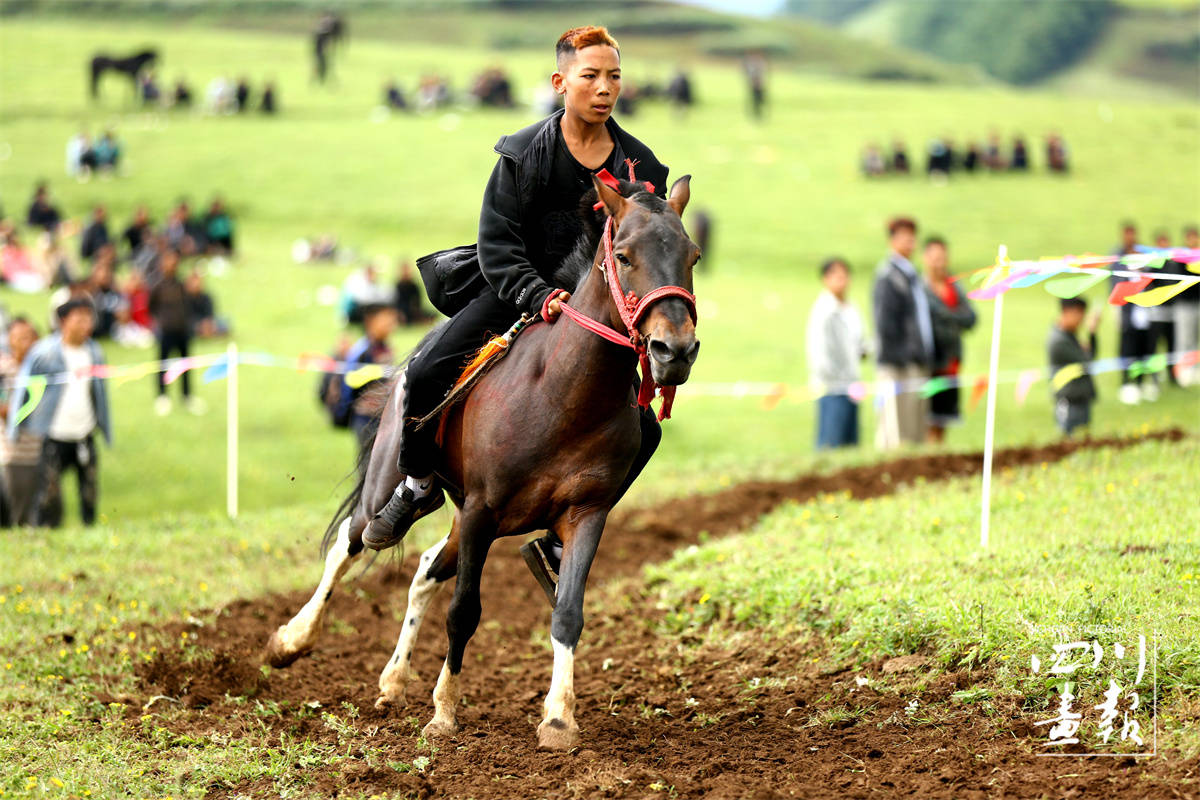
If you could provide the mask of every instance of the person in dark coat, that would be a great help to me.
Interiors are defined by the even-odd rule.
[[[404,420],[420,419],[442,400],[466,361],[484,342],[486,332],[505,332],[523,313],[555,321],[570,292],[553,284],[553,274],[584,232],[578,205],[600,169],[624,176],[626,159],[637,161],[637,179],[651,183],[659,196],[666,196],[668,170],[645,145],[624,131],[610,116],[620,90],[620,55],[617,44],[603,27],[585,27],[566,31],[556,45],[557,69],[552,78],[555,91],[565,98],[565,109],[498,141],[495,150],[500,155],[486,187],[479,220],[478,272],[450,297],[441,287],[430,286],[430,298],[444,311],[449,298],[466,303],[407,365]],[[388,546],[415,521],[443,503],[442,490],[434,485],[436,425],[416,429],[405,425],[398,467],[406,478],[363,534],[367,546]],[[662,435],[653,413],[642,413],[642,447],[622,492],[645,466]],[[537,562],[549,566],[536,576],[544,589],[556,572],[561,545],[553,535],[525,546],[538,548]]]
[[[1047,341],[1049,365],[1049,378],[1055,401],[1055,419],[1061,431],[1069,437],[1077,428],[1086,427],[1090,422],[1090,409],[1097,397],[1094,381],[1088,370],[1088,363],[1094,359],[1096,351],[1096,332],[1100,314],[1093,314],[1088,321],[1089,342],[1086,346],[1080,344],[1076,335],[1084,321],[1087,305],[1083,297],[1061,299],[1060,316],[1052,328]]]
[[[56,231],[61,220],[61,215],[58,209],[50,203],[48,187],[44,184],[39,184],[35,190],[35,194],[27,214],[27,224],[32,227],[41,228],[52,233]]]
[[[157,283],[150,289],[149,310],[154,319],[158,336],[160,360],[165,361],[173,356],[184,358],[189,357],[192,334],[191,307],[184,283],[178,277],[179,254],[173,250],[167,250],[162,256],[160,265],[161,275]],[[155,377],[158,395],[155,404],[155,412],[163,417],[171,411],[171,405],[166,388],[166,372],[158,372]],[[197,414],[202,413],[203,409],[197,398],[191,398],[189,376],[186,371],[180,376],[183,398],[190,411]]]
[[[133,219],[123,232],[122,237],[128,246],[130,259],[134,256],[152,234],[152,229],[148,209],[143,205],[137,208]]]
[[[876,355],[877,359],[876,379],[881,384],[884,402],[882,412],[878,415],[877,446],[881,449],[895,448],[902,443],[919,444],[925,442],[927,430],[928,403],[920,393],[921,386],[928,380],[936,351],[928,296],[921,280],[910,260],[916,244],[916,222],[907,218],[896,218],[889,223],[889,254],[878,266],[873,291],[874,325],[877,337]]]
[[[105,207],[98,204],[93,210],[92,221],[83,231],[80,238],[80,256],[86,260],[92,260],[103,246],[110,243],[110,238],[107,226],[107,215]]]
[[[934,357],[931,375],[946,377],[952,385],[929,397],[930,408],[928,438],[931,443],[942,443],[946,427],[957,424],[961,421],[959,388],[957,384],[963,352],[962,333],[974,327],[978,318],[960,282],[953,279],[948,267],[948,248],[944,240],[938,237],[930,237],[924,242],[923,261],[934,339]]]

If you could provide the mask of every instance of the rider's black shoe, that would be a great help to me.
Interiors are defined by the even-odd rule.
[[[535,578],[545,593],[552,608],[556,605],[557,586],[559,577],[560,559],[555,553],[554,544],[558,544],[557,537],[551,538],[554,534],[549,534],[545,537],[528,542],[520,548],[520,552]]]
[[[386,549],[401,541],[416,521],[441,507],[445,501],[444,493],[440,487],[434,486],[429,493],[417,499],[412,489],[402,483],[394,492],[385,507],[376,514],[363,533],[362,541],[365,546],[374,550]]]

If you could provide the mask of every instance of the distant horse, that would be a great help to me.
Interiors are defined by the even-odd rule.
[[[450,735],[457,730],[456,712],[464,650],[481,617],[480,580],[489,548],[497,538],[553,529],[564,543],[557,597],[552,616],[553,675],[538,733],[540,747],[568,750],[578,740],[573,683],[574,652],[583,626],[584,586],[607,519],[639,451],[641,430],[639,403],[649,404],[647,386],[660,385],[666,402],[675,386],[686,381],[698,353],[691,271],[700,254],[679,220],[690,196],[689,175],[675,182],[666,201],[632,183],[620,182],[616,190],[595,179],[594,184],[608,220],[593,214],[574,254],[564,262],[558,285],[575,286],[568,312],[554,324],[529,326],[509,353],[478,381],[466,399],[444,411],[440,476],[456,508],[450,533],[422,555],[410,587],[407,612],[398,644],[380,677],[379,709],[401,701],[407,684],[416,679],[410,663],[416,637],[428,605],[442,582],[458,576],[447,618],[448,652],[433,695],[435,715],[423,730],[426,736]],[[274,666],[286,666],[314,645],[332,589],[363,548],[362,532],[402,479],[396,464],[402,428],[403,379],[394,382],[375,436],[359,458],[367,464],[359,484],[343,504],[325,537],[332,542],[318,588],[302,610],[272,635],[265,657]],[[640,359],[643,371],[642,392],[634,385]]]
[[[158,57],[157,50],[147,49],[127,58],[114,58],[105,54],[96,54],[91,61],[91,98],[98,99],[99,80],[105,71],[110,70],[126,74],[130,78],[136,94],[138,87],[138,76],[146,66],[155,62]]]

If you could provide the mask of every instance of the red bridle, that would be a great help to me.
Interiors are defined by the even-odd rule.
[[[653,303],[672,297],[683,300],[695,324],[697,320],[695,296],[683,287],[675,286],[658,287],[639,299],[633,291],[623,293],[614,257],[612,235],[613,219],[610,215],[606,220],[603,232],[604,259],[601,267],[619,315],[626,329],[624,334],[575,310],[564,302],[559,301],[563,314],[582,327],[616,344],[633,349],[638,357],[642,373],[637,405],[648,409],[657,389],[663,400],[658,416],[659,421],[669,419],[676,387],[659,386],[653,380],[649,354],[642,336],[637,327]],[[615,182],[605,170],[604,175]]]

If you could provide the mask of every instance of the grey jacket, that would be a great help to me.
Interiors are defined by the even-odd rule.
[[[62,334],[55,334],[37,342],[27,356],[19,371],[10,398],[7,433],[10,439],[15,439],[19,429],[41,437],[47,435],[64,390],[64,383],[52,381],[47,383],[43,396],[31,413],[18,425],[16,421],[20,409],[26,401],[30,377],[36,375],[56,375],[67,371],[62,348]],[[112,439],[107,392],[104,382],[98,378],[91,378],[91,394],[98,427],[107,442],[111,445]],[[103,353],[94,340],[88,339],[85,345],[95,366],[104,363]]]

